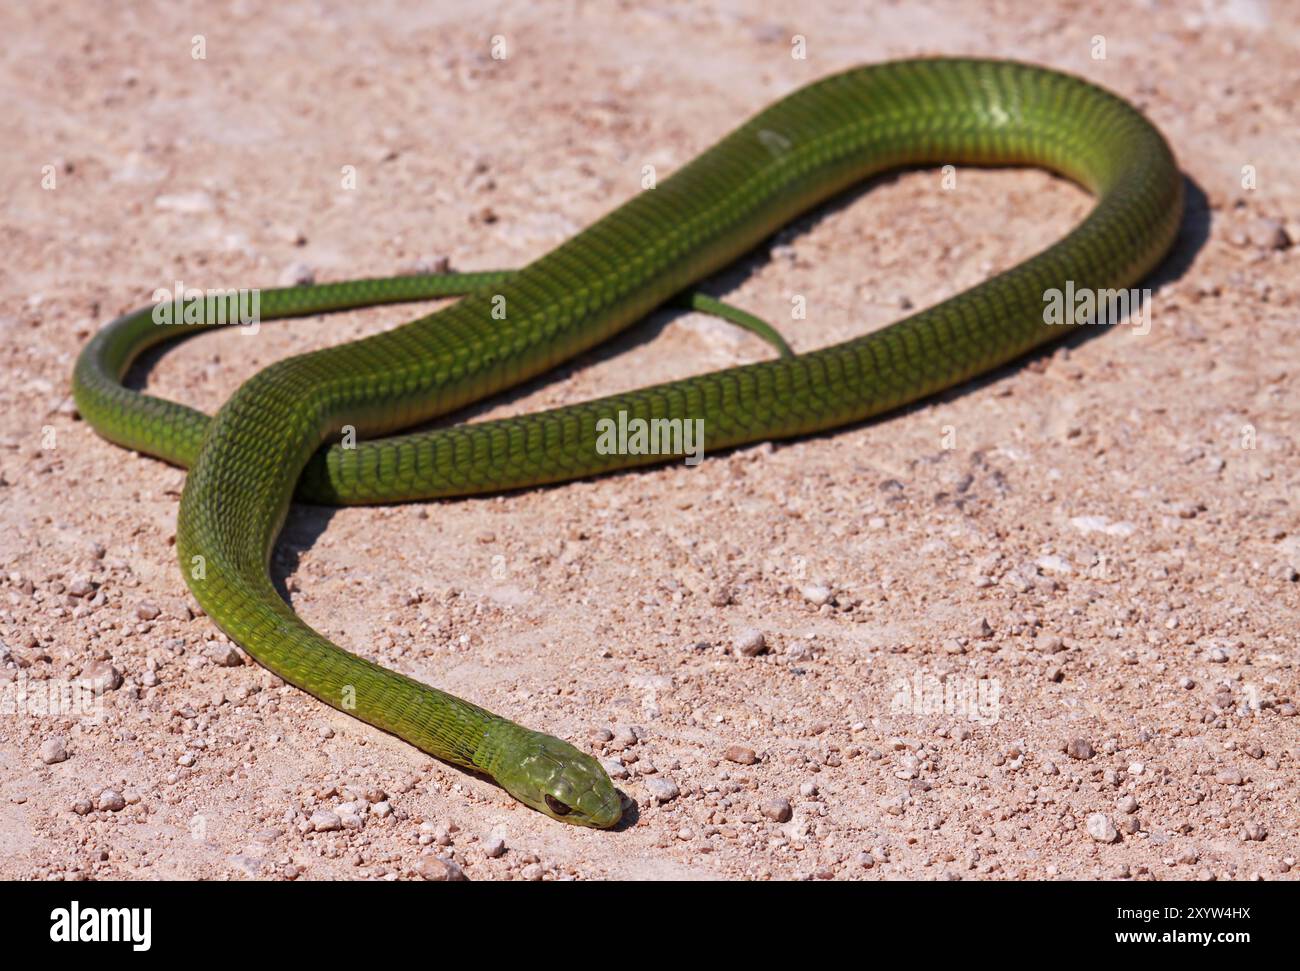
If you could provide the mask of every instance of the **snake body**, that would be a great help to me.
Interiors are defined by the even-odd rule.
[[[621,818],[622,800],[599,762],[577,748],[351,654],[307,626],[278,595],[268,572],[269,556],[293,495],[329,503],[385,502],[462,495],[557,482],[672,457],[610,453],[597,447],[600,422],[625,413],[628,419],[702,419],[709,449],[807,434],[866,419],[979,375],[1069,331],[1043,322],[1045,293],[1072,283],[1076,291],[1127,288],[1153,269],[1172,245],[1181,219],[1183,182],[1165,139],[1133,106],[1086,81],[1042,68],[997,60],[919,59],[863,67],[825,78],[781,99],[675,173],[525,268],[459,282],[470,292],[454,304],[391,331],[271,364],[241,386],[214,417],[124,389],[120,379],[139,351],[172,335],[140,313],[118,320],[95,336],[77,361],[74,390],[79,411],[104,437],[190,467],[178,514],[177,551],[188,585],[204,611],[254,658],[290,683],[453,764],[487,774],[523,803],[565,822],[609,828]],[[871,175],[901,166],[932,165],[1038,165],[1072,178],[1098,198],[1088,217],[1062,241],[993,279],[876,332],[821,350],[719,371],[553,410],[399,436],[390,434],[511,387],[603,341],[745,253],[797,215]],[[401,277],[267,292],[263,319],[448,294],[454,285],[431,277]],[[349,425],[361,440],[353,449],[335,443]]]

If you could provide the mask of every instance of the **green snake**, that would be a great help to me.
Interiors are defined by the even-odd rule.
[[[278,594],[269,572],[269,556],[293,496],[319,503],[373,503],[455,496],[541,485],[669,459],[671,454],[623,454],[597,445],[602,419],[701,419],[710,450],[802,435],[868,419],[988,371],[1074,329],[1045,323],[1045,294],[1072,283],[1076,291],[1128,288],[1154,268],[1172,246],[1181,220],[1184,185],[1169,147],[1157,130],[1130,104],[1078,77],[999,59],[914,59],[867,66],[830,76],[782,98],[675,173],[519,271],[453,277],[399,277],[264,291],[261,320],[463,293],[461,299],[418,320],[374,336],[273,363],[245,382],[213,416],[123,388],[122,377],[140,352],[189,328],[157,326],[148,308],[120,318],[97,333],[79,356],[73,380],[77,410],[102,436],[189,468],[179,507],[176,546],[187,583],[204,612],[259,663],[315,697],[461,767],[489,776],[519,801],[564,822],[606,828],[619,822],[624,802],[599,761],[573,746],[351,654],[307,626]],[[613,336],[747,252],[795,217],[869,176],[902,166],[941,165],[1040,165],[1088,188],[1098,200],[1086,218],[1061,241],[1006,272],[886,328],[814,352],[777,358],[519,417],[392,435],[522,382]],[[201,311],[199,326],[216,324],[222,296],[175,302]]]

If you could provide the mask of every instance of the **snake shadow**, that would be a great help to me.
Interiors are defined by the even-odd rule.
[[[649,315],[646,320],[599,346],[545,374],[417,429],[442,427],[471,419],[499,406],[521,400],[544,386],[654,341],[671,322],[692,311],[667,306]],[[995,385],[1036,361],[1046,361],[1063,347],[1072,349],[1104,337],[1109,327],[1080,327],[1065,336],[956,387],[886,413],[840,428],[773,443],[775,447],[787,447],[799,441],[831,438],[850,428],[864,427],[929,407],[934,401],[953,401]],[[700,285],[701,290],[718,298],[738,288],[770,261],[773,243],[799,237],[880,185],[898,179],[905,169],[868,180],[794,221],[758,247]],[[1183,219],[1173,248],[1155,271],[1142,281],[1152,297],[1184,276],[1209,238],[1212,220],[1208,199],[1200,185],[1184,173],[1185,198]],[[286,579],[297,570],[302,555],[313,547],[339,509],[294,502],[270,560],[272,580],[284,601],[293,602]],[[613,831],[620,832],[634,826],[640,817],[639,805],[621,789],[625,806],[624,816]],[[609,472],[606,476],[633,476],[645,471],[645,467]],[[455,502],[491,499],[492,495],[435,502]],[[533,488],[563,488],[564,483]],[[1143,309],[1148,294],[1142,293]]]
[[[1133,313],[1147,312],[1149,303],[1159,293],[1181,279],[1193,265],[1197,255],[1209,239],[1212,219],[1208,198],[1200,185],[1184,172],[1184,212],[1174,243],[1164,260],[1139,283],[1139,302]],[[1065,336],[1034,349],[1004,364],[954,387],[885,413],[845,427],[850,428],[868,427],[876,423],[923,410],[933,403],[954,401],[996,385],[1036,362],[1046,362],[1064,348],[1071,351],[1091,341],[1103,339],[1113,326],[1077,326]],[[842,428],[804,436],[809,440],[829,438]],[[787,446],[796,440],[773,443],[775,447]]]

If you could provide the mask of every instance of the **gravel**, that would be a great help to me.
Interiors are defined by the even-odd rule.
[[[1171,63],[1218,139],[1182,139],[1188,171],[1237,172],[1232,144],[1251,143],[1262,191],[1238,191],[1234,177],[1206,187],[1215,224],[1193,272],[1168,284],[1169,319],[1118,357],[1112,337],[1072,344],[885,421],[650,471],[445,503],[352,509],[331,517],[295,506],[274,564],[306,616],[348,649],[479,701],[531,727],[581,739],[641,802],[641,820],[616,836],[556,824],[491,787],[323,705],[253,664],[214,667],[204,643],[224,640],[186,592],[171,542],[184,471],[102,442],[62,405],[75,350],[137,296],[85,280],[137,280],[165,286],[153,258],[189,217],[154,200],[202,190],[202,244],[176,264],[187,287],[276,278],[292,261],[341,277],[339,239],[310,207],[440,190],[447,253],[469,254],[485,229],[462,218],[494,204],[503,248],[539,254],[631,192],[604,151],[589,167],[565,148],[575,124],[560,102],[619,74],[617,46],[564,45],[564,24],[520,10],[517,27],[554,58],[518,58],[491,79],[506,114],[469,113],[465,140],[488,154],[497,189],[463,184],[463,157],[423,158],[398,105],[350,85],[336,93],[344,113],[361,105],[394,163],[341,158],[317,125],[293,125],[292,105],[266,98],[266,125],[294,130],[305,162],[334,159],[320,179],[243,161],[167,130],[143,148],[117,136],[167,103],[168,64],[133,57],[132,37],[101,33],[91,59],[43,56],[77,35],[79,8],[53,5],[15,37],[2,82],[21,105],[133,72],[139,83],[103,97],[63,97],[71,175],[31,210],[30,231],[13,239],[0,314],[9,372],[0,442],[0,518],[11,542],[0,566],[0,686],[63,687],[94,660],[119,669],[96,723],[52,716],[8,718],[0,790],[35,829],[23,853],[0,855],[5,880],[123,879],[159,868],[188,879],[211,877],[225,854],[254,857],[261,878],[415,878],[422,853],[446,857],[473,876],[587,879],[655,877],[943,879],[1111,878],[1272,877],[1292,850],[1296,737],[1300,466],[1288,459],[1300,421],[1300,371],[1282,355],[1300,299],[1296,246],[1277,251],[1278,228],[1300,240],[1300,208],[1272,189],[1300,184],[1300,159],[1278,139],[1251,139],[1255,102],[1297,50],[1294,10],[1273,3],[1227,98],[1216,89],[1218,31],[1187,32],[1172,4],[1150,5],[1147,51],[1123,82],[1161,118],[1179,114]],[[915,231],[961,271],[936,282],[902,258],[859,287],[824,253],[900,250],[894,220],[821,219],[775,265],[766,312],[783,319],[786,288],[806,286],[812,312],[792,336],[812,349],[896,316],[895,293],[924,306],[1008,265],[1007,243],[1043,201],[1075,208],[1074,191],[1028,172],[962,173],[970,188],[951,197],[980,233],[953,233],[942,204]],[[592,30],[665,57],[639,84],[650,98],[683,105],[715,132],[739,122],[715,81],[762,70],[781,49],[737,49],[691,73],[708,38],[686,24],[597,3],[586,13]],[[149,385],[211,413],[266,362],[384,327],[404,310],[350,315],[328,334],[307,324],[199,338],[178,348]],[[683,321],[658,331],[647,362],[605,356],[501,408],[526,411],[675,377],[669,360],[703,371],[744,362],[765,349],[704,342]],[[267,7],[268,29],[221,53],[222,76],[189,92],[196,112],[219,119],[238,112],[243,78],[293,26],[291,14]],[[920,673],[949,689],[989,677],[1003,684],[1002,719],[984,724],[947,711],[891,710],[894,682]],[[421,212],[396,207],[382,219],[351,219],[345,245],[375,255],[373,273],[421,258]],[[924,20],[901,5],[882,19],[867,9],[800,9],[798,29],[812,36],[879,25],[883,47],[903,45]],[[348,73],[347,57],[305,23],[305,42],[281,57],[306,91]],[[86,240],[112,239],[126,211],[133,246],[82,246],[79,278],[40,272],[74,214]],[[877,203],[896,216],[934,201],[934,172],[902,173]],[[158,826],[182,826],[199,814],[227,848],[182,838],[156,849]],[[491,151],[492,131],[527,120],[534,156]],[[350,802],[365,828],[312,833],[310,816]],[[141,15],[140,32],[178,37],[186,15],[160,4]],[[675,128],[657,140],[662,159],[686,160],[700,147]],[[1044,0],[1042,17],[1091,32],[1076,3]],[[1084,827],[1093,811],[1106,813],[1123,843],[1097,844]],[[9,113],[20,143],[40,143],[38,112]],[[654,736],[611,749],[615,726],[640,720]],[[361,783],[391,790],[390,814],[359,804]],[[472,834],[437,850],[436,822],[454,817]],[[734,644],[744,627],[763,631],[765,653],[746,658]],[[684,793],[659,807],[644,782],[664,776]],[[619,106],[600,105],[598,128],[620,145]],[[338,165],[360,161],[359,192],[338,191]],[[275,824],[287,831],[256,855],[239,845]],[[780,795],[792,802],[792,820],[777,825],[760,808]],[[37,760],[51,736],[66,737],[66,765]],[[115,206],[76,205],[88,190],[112,183]],[[484,836],[510,826],[504,858],[484,855]],[[1194,842],[1203,856],[1170,872],[1160,867]],[[94,806],[106,786],[127,802],[115,815]],[[395,51],[398,73],[419,70],[419,50]],[[557,69],[565,78],[549,102],[531,103]],[[1095,749],[1088,761],[1060,750],[1078,735]],[[1248,250],[1212,245],[1235,230],[1250,236]],[[552,215],[578,184],[582,212]],[[735,763],[722,754],[734,742],[762,755]],[[1006,43],[1033,46],[1032,26],[1018,25]],[[528,860],[516,840],[547,851],[551,863]],[[954,46],[980,42],[954,18]],[[1225,765],[1243,773],[1239,786],[1215,781]],[[421,597],[390,608],[419,578]],[[1196,395],[1166,393],[1195,377]],[[785,16],[767,0],[761,21]]]

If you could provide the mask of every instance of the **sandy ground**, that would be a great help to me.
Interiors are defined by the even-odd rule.
[[[0,877],[382,879],[446,875],[448,859],[471,878],[993,878],[1284,879],[1298,872],[1300,548],[1300,346],[1296,316],[1300,230],[1300,157],[1295,150],[1300,12],[1284,2],[1087,2],[746,4],[375,3],[224,4],[187,14],[173,4],[126,3],[109,23],[96,4],[5,5],[0,16],[5,258],[0,267],[0,638]],[[294,510],[274,562],[298,612],[321,630],[372,658],[586,747],[616,767],[632,824],[612,834],[568,828],[514,804],[504,793],[279,683],[194,615],[172,551],[182,471],[109,445],[76,417],[68,396],[73,359],[91,331],[161,288],[271,285],[309,270],[320,280],[387,274],[446,257],[461,269],[523,265],[639,190],[645,164],[666,175],[762,106],[807,81],[858,63],[924,53],[1010,55],[1083,74],[1140,103],[1169,137],[1194,188],[1180,254],[1151,299],[1151,332],[1116,327],[903,414],[829,436],[523,494],[396,508]],[[824,346],[951,295],[1047,246],[1088,210],[1083,192],[1042,172],[961,170],[952,190],[932,171],[887,180],[800,223],[710,289],[780,324],[798,350]],[[695,314],[661,313],[621,342],[478,414],[509,414],[765,357],[759,341]],[[140,386],[212,411],[257,368],[288,354],[392,326],[414,312],[390,309],[185,341],[132,374]],[[43,713],[36,698],[81,676],[108,681],[98,717]],[[793,294],[807,297],[807,320],[789,320]]]

